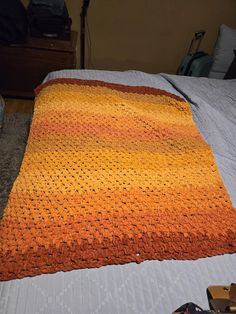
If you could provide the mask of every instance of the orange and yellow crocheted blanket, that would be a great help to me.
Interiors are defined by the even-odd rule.
[[[94,81],[71,79],[58,79],[47,83],[39,87],[31,129],[21,169],[12,189],[4,215],[0,223],[0,279],[5,280],[46,273],[107,265],[158,259],[193,259],[236,251],[236,214],[219,174],[209,146],[204,141],[194,124],[188,104],[178,97],[162,90],[145,87],[133,87]]]

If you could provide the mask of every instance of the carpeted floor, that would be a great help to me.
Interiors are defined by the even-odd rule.
[[[23,156],[28,136],[29,129],[31,120],[31,114],[13,113],[9,114],[6,114],[4,120],[3,128],[0,134],[0,217],[2,216],[4,208],[5,208],[9,193],[19,170]]]

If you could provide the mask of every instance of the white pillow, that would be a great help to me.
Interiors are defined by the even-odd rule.
[[[210,79],[211,78],[221,78],[223,79],[232,62],[234,58],[234,51],[236,48],[236,29],[233,29],[223,24],[220,27],[219,33],[217,41],[213,55],[213,64],[209,74]]]

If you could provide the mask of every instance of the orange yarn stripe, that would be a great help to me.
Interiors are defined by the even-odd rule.
[[[113,264],[122,264],[132,262],[140,262],[150,259],[193,259],[227,253],[236,252],[236,214],[219,174],[209,146],[205,143],[193,122],[188,104],[178,97],[162,90],[145,87],[133,87],[96,81],[69,79],[58,79],[42,85],[38,89],[34,115],[25,154],[19,174],[10,193],[9,200],[0,224],[0,279],[5,280],[46,273]]]

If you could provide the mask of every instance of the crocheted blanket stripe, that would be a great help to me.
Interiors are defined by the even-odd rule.
[[[101,82],[71,79],[59,79],[47,83],[39,87],[29,138],[21,168],[10,194],[8,203],[0,224],[0,280],[6,280],[45,273],[112,264],[122,264],[130,262],[140,262],[150,259],[194,259],[226,253],[236,252],[236,214],[218,172],[211,150],[202,138],[194,124],[188,104],[179,97],[158,89],[143,87],[134,87]]]

